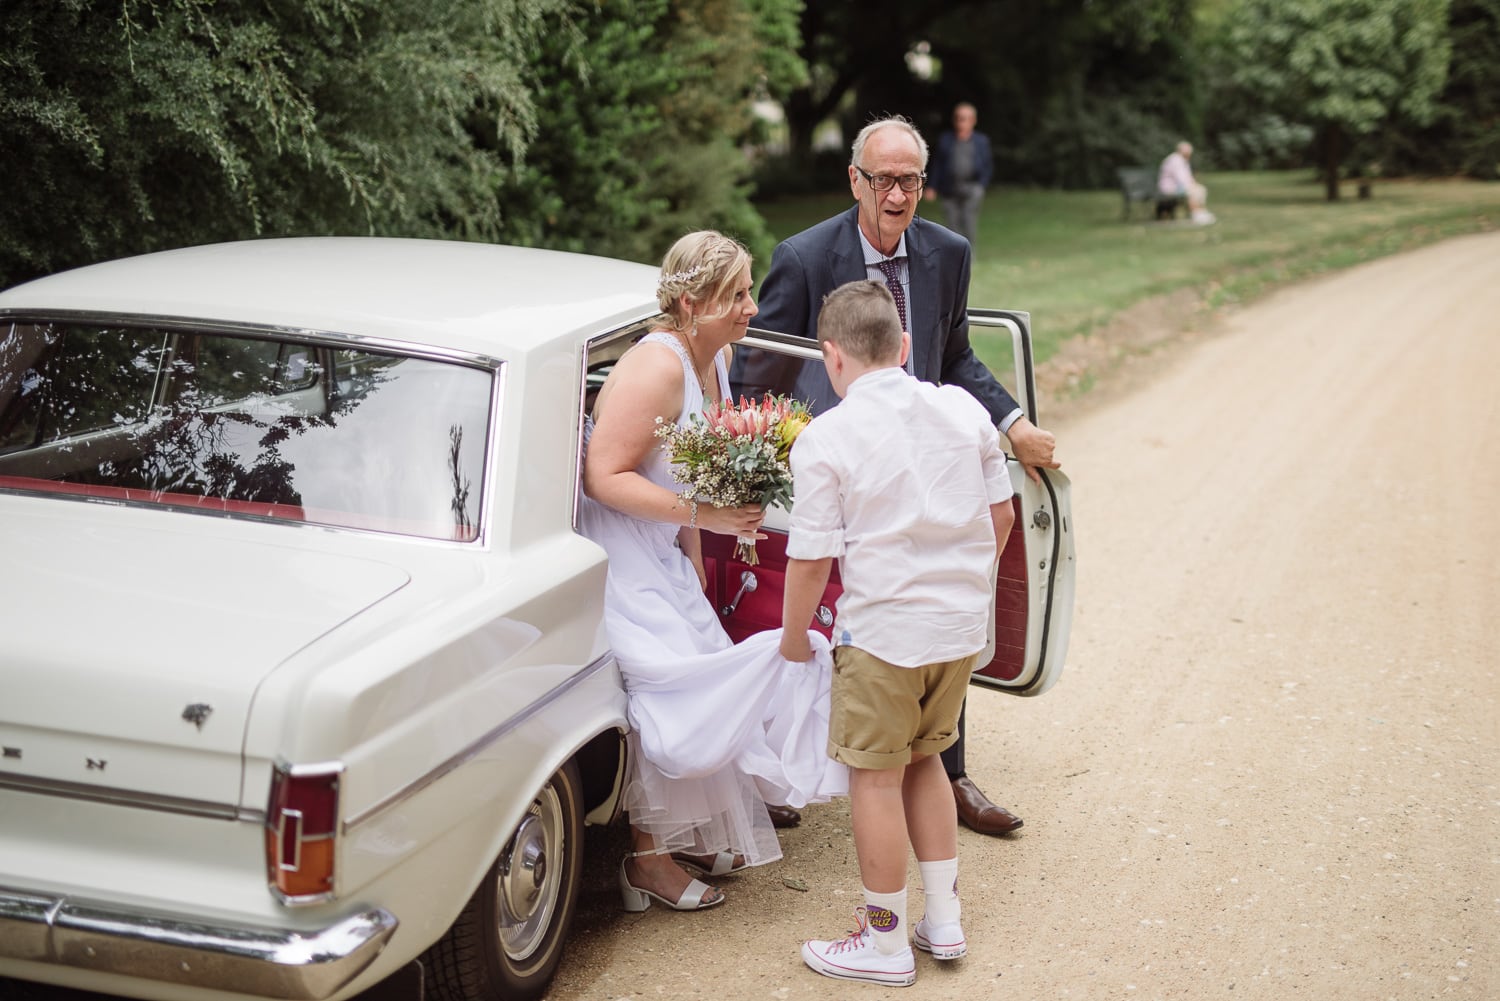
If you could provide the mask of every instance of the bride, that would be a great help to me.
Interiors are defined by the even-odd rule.
[[[628,694],[632,767],[625,794],[634,850],[622,861],[619,880],[626,910],[645,910],[652,898],[681,911],[722,903],[722,892],[689,875],[680,864],[711,876],[780,859],[781,853],[765,804],[800,806],[847,794],[847,772],[826,755],[831,659],[823,636],[811,633],[816,657],[808,663],[791,663],[779,656],[780,630],[762,632],[735,646],[725,633],[708,598],[699,532],[754,536],[765,516],[759,506],[725,507],[682,497],[654,432],[659,422],[681,423],[728,394],[729,345],[743,337],[758,310],[751,296],[750,256],[743,246],[718,232],[704,231],[681,237],[664,258],[657,295],[662,312],[653,329],[620,359],[602,387],[587,429],[581,530],[605,549],[609,558],[604,621]]]

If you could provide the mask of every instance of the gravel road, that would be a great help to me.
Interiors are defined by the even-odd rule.
[[[1500,512],[1500,233],[1458,239],[1287,289],[1153,355],[1151,378],[1056,427],[1074,495],[1079,585],[1068,666],[1057,688],[1033,701],[975,689],[970,700],[970,774],[1027,821],[1017,836],[998,840],[962,831],[959,851],[969,958],[943,965],[920,955],[914,998],[1467,1000],[1500,999],[1500,683]],[[591,839],[591,890],[553,998],[829,999],[880,995],[893,989],[827,980],[802,967],[798,942],[848,930],[859,884],[845,806],[830,803],[784,836],[785,861],[723,882],[729,902],[707,913],[624,915],[607,887],[624,842],[615,834]]]

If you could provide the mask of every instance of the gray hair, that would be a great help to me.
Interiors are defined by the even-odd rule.
[[[902,327],[892,294],[883,282],[865,279],[846,283],[825,296],[819,316],[817,334],[818,340],[833,342],[854,359],[865,364],[892,362],[899,360],[902,337]]]
[[[885,128],[897,128],[905,131],[915,140],[920,152],[922,170],[926,171],[929,155],[928,144],[914,124],[903,115],[893,115],[873,120],[861,129],[854,139],[851,149],[850,165],[860,167],[865,144],[873,134]]]

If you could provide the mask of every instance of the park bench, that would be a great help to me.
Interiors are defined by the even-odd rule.
[[[1132,202],[1145,202],[1154,203],[1155,219],[1160,220],[1175,218],[1178,207],[1185,205],[1185,199],[1160,193],[1157,186],[1158,170],[1148,167],[1117,168],[1123,201],[1122,218],[1129,220]]]

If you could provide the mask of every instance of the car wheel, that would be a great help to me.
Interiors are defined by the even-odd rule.
[[[561,960],[565,938],[575,911],[582,864],[583,832],[581,786],[577,766],[570,760],[536,796],[505,848],[446,935],[429,949],[424,959],[434,994],[449,1001],[524,1001],[541,997]]]

